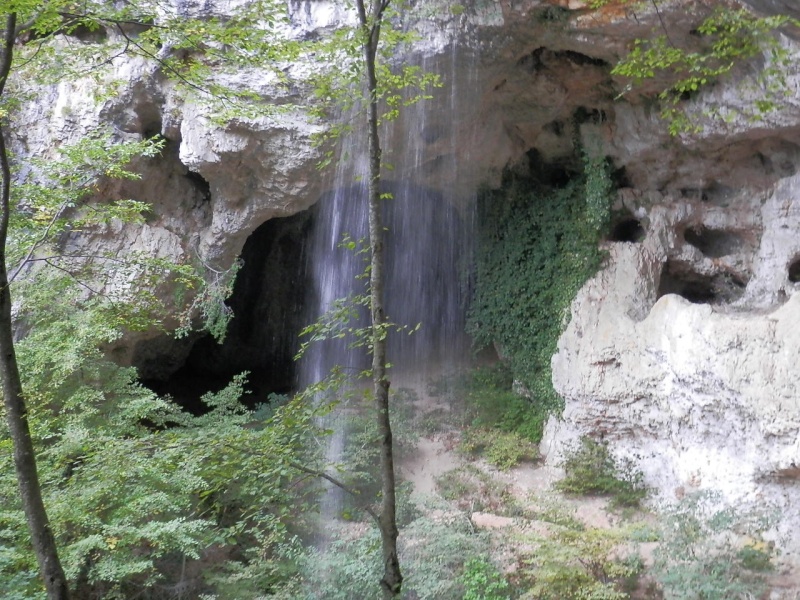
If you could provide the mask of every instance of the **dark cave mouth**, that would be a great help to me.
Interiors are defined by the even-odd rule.
[[[271,395],[292,393],[296,386],[296,363],[294,359],[298,343],[297,334],[305,324],[306,246],[313,216],[310,210],[292,216],[268,220],[250,234],[240,254],[242,264],[231,297],[225,302],[234,313],[224,340],[220,345],[210,334],[195,334],[186,339],[176,340],[167,335],[138,345],[134,354],[133,363],[139,371],[142,384],[160,394],[169,395],[188,412],[201,415],[209,409],[200,401],[204,394],[223,390],[237,374],[248,372],[243,403],[250,408],[269,402]]]
[[[696,248],[705,256],[711,258],[719,258],[739,253],[743,250],[746,245],[745,240],[737,233],[721,229],[715,229],[707,228],[702,225],[684,230],[684,238],[687,243]]]
[[[724,305],[732,304],[742,297],[745,291],[747,282],[735,275],[725,272],[710,274],[699,273],[689,264],[679,261],[669,260],[663,268],[658,288],[658,298],[668,294],[676,294],[695,304]]]
[[[635,217],[629,216],[618,221],[612,226],[611,231],[608,237],[608,241],[614,242],[639,243],[643,241],[646,236],[646,230],[641,221]]]
[[[789,265],[787,269],[788,280],[792,283],[800,283],[800,257],[795,257]]]

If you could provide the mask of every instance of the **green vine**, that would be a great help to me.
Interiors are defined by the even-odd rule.
[[[484,191],[479,199],[479,228],[476,273],[476,288],[469,314],[468,330],[478,347],[495,343],[511,368],[514,378],[526,386],[538,408],[560,413],[562,401],[553,388],[550,361],[569,316],[569,307],[578,290],[599,267],[603,257],[597,244],[608,223],[611,185],[605,160],[585,153],[583,174],[560,189],[547,188],[525,177],[506,173],[501,189]]]

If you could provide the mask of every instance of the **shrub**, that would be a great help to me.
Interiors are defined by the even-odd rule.
[[[466,406],[466,416],[475,427],[493,428],[508,433],[515,433],[536,444],[541,440],[544,425],[549,413],[541,404],[537,404],[513,390],[513,376],[510,368],[505,363],[498,363],[494,365],[478,368],[467,374],[465,382],[463,386]]]
[[[461,578],[464,589],[463,600],[510,600],[509,589],[509,584],[496,567],[486,557],[477,557],[469,560],[465,563]]]
[[[616,461],[610,453],[606,444],[587,437],[582,437],[579,444],[566,452],[563,464],[566,474],[565,478],[555,484],[556,489],[568,494],[583,495],[591,495],[595,494],[611,496],[611,506],[638,507],[647,494],[647,489],[643,481],[643,475],[630,460]]]
[[[465,579],[459,575],[472,558],[486,556],[488,548],[488,536],[475,533],[465,516],[458,514],[449,516],[445,515],[436,518],[422,517],[405,527],[400,540],[400,558],[404,572],[403,597],[421,600],[462,600],[465,596]],[[308,600],[379,600],[382,596],[378,582],[380,578],[380,540],[376,530],[372,528],[359,536],[349,536],[332,543],[327,551],[311,550],[303,560],[305,574],[302,592],[296,597]],[[500,600],[504,597],[486,596],[494,600]]]
[[[765,573],[772,569],[773,548],[764,541],[762,534],[769,526],[772,517],[764,511],[727,507],[720,508],[721,500],[717,493],[702,492],[685,497],[682,502],[666,511],[662,519],[661,543],[656,551],[654,572],[663,589],[666,600],[742,600],[759,597],[765,588]]]
[[[343,514],[348,518],[359,514],[365,503],[371,503],[379,496],[381,487],[380,466],[380,437],[371,391],[361,394],[355,393],[347,400],[345,417],[341,418],[339,424],[344,430],[341,456],[332,458],[338,463],[332,466],[339,470],[338,478],[352,490],[358,493],[357,499],[349,494],[343,494]],[[414,407],[417,397],[415,392],[407,388],[399,388],[390,395],[390,411],[392,422],[393,446],[395,461],[413,451],[419,439],[413,423]]]
[[[537,446],[514,431],[508,433],[494,429],[474,428],[466,431],[463,436],[460,448],[464,452],[470,454],[482,454],[489,463],[501,470],[507,470],[515,466],[521,461],[535,459],[538,455]]]
[[[443,473],[437,480],[437,486],[442,497],[449,501],[456,502],[460,509],[470,512],[487,510],[497,514],[503,514],[513,509],[514,500],[507,485],[494,479],[487,473],[473,465],[466,465]]]
[[[627,529],[572,528],[555,526],[549,535],[534,537],[528,540],[533,547],[533,552],[523,559],[522,584],[532,581],[522,598],[528,600],[622,600],[630,597],[625,590],[630,588],[644,567],[637,553],[631,552],[626,553],[621,549],[632,537]]]

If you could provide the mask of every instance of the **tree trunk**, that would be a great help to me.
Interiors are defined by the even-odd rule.
[[[368,17],[363,0],[357,0],[357,7],[363,36],[362,40],[367,81],[368,103],[369,171],[368,192],[369,214],[369,232],[371,252],[370,273],[370,304],[372,335],[372,374],[380,440],[380,458],[382,493],[382,501],[379,521],[382,544],[383,576],[380,582],[384,599],[390,600],[399,596],[403,580],[397,551],[396,492],[393,456],[393,444],[389,410],[389,381],[386,374],[387,356],[386,331],[386,320],[384,304],[384,228],[382,214],[380,185],[381,171],[381,150],[378,126],[378,86],[376,70],[376,59],[380,35],[381,18],[390,0],[375,0]]]
[[[0,171],[2,175],[2,187],[0,191],[0,372],[6,416],[14,450],[14,462],[23,507],[36,556],[49,600],[64,600],[69,598],[68,584],[59,559],[42,498],[38,477],[35,454],[27,417],[27,413],[14,346],[11,310],[12,301],[9,286],[6,259],[6,245],[9,221],[11,173],[3,129],[0,125]],[[16,13],[7,15],[2,59],[0,63],[0,98],[3,93],[11,68],[15,38]]]

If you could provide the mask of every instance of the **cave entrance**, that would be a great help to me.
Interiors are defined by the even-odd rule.
[[[735,254],[741,251],[745,243],[741,236],[735,233],[729,231],[713,229],[708,229],[702,226],[688,229],[684,232],[684,238],[686,242],[696,248],[704,255],[710,258],[718,258]]]
[[[175,346],[158,350],[159,341],[145,345],[133,362],[139,368],[143,383],[158,393],[169,394],[187,410],[198,413],[205,409],[199,400],[204,393],[223,389],[234,375],[249,370],[247,389],[251,392],[243,399],[250,406],[265,402],[272,393],[290,393],[295,383],[295,355],[298,346],[297,335],[305,324],[304,299],[306,287],[306,247],[312,219],[310,210],[293,216],[269,220],[256,229],[246,241],[240,257],[243,264],[237,276],[231,297],[226,302],[234,314],[223,343],[219,344],[208,334],[196,336],[188,342],[189,348],[179,354],[185,357],[182,361],[174,356]]]
[[[608,239],[613,242],[618,242],[639,243],[643,241],[646,236],[646,231],[641,222],[634,217],[628,217],[619,221],[613,226]]]
[[[800,257],[794,259],[791,263],[788,268],[788,278],[791,283],[800,283]]]
[[[659,284],[658,293],[659,298],[668,294],[677,294],[694,304],[707,304],[720,305],[733,303],[743,295],[747,284],[736,276],[726,272],[707,274],[700,273],[693,269],[691,265],[680,261],[669,260],[663,268]]]

